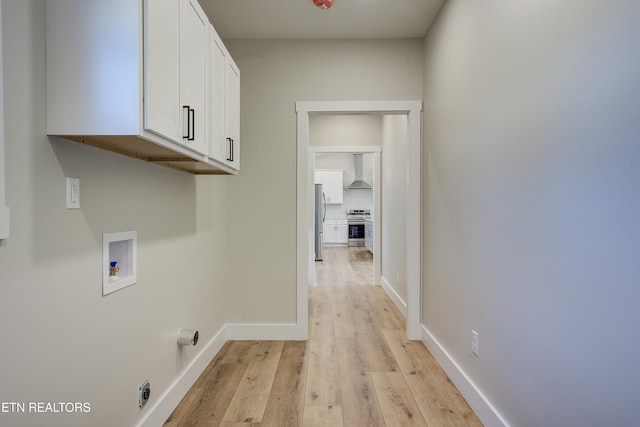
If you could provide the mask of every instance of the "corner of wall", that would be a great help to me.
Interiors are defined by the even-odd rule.
[[[421,327],[421,340],[456,387],[483,424],[485,427],[510,427],[498,411],[484,395],[445,349],[441,345],[423,324]]]

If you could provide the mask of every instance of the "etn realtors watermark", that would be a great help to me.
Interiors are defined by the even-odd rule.
[[[89,413],[91,410],[91,404],[88,402],[0,402],[0,413],[81,413]]]

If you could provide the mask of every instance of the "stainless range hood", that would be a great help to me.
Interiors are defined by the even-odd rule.
[[[355,180],[344,189],[348,190],[371,190],[372,186],[363,180],[363,154],[361,153],[354,154],[355,172]]]

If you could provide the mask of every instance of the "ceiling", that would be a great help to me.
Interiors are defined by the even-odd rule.
[[[445,0],[334,0],[332,9],[324,10],[316,7],[311,0],[199,0],[223,39],[351,39],[392,38],[423,38]]]

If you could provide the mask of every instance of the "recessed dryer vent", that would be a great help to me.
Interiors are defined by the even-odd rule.
[[[118,290],[136,283],[137,259],[137,231],[124,231],[126,232],[103,233],[103,281],[102,279],[103,296],[107,295]]]

